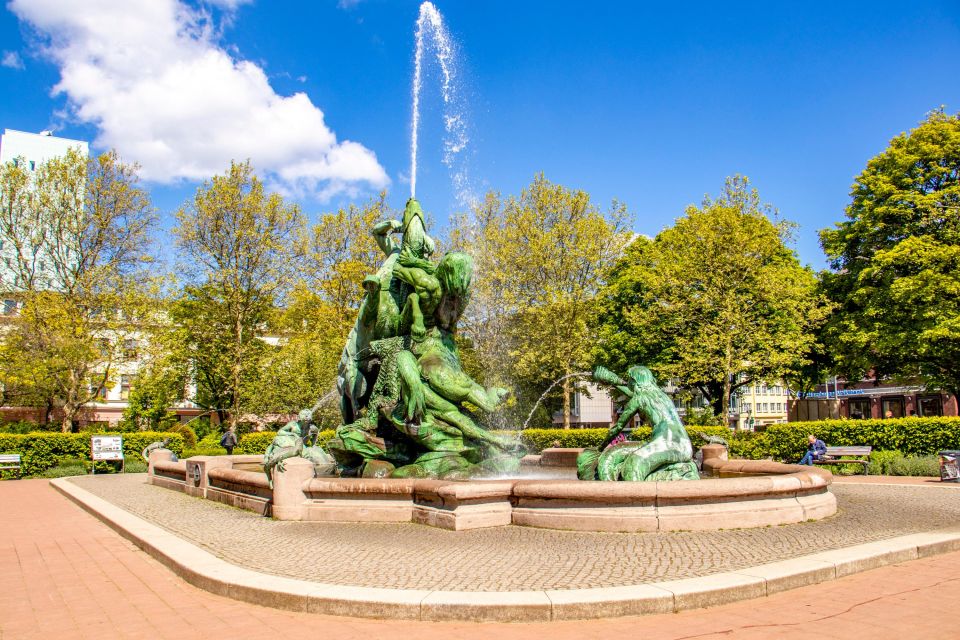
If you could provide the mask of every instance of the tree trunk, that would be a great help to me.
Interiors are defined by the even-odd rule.
[[[570,399],[572,390],[570,379],[569,377],[564,379],[563,384],[563,429],[571,429],[571,403]]]
[[[62,409],[64,416],[62,426],[62,433],[68,433],[72,432],[73,428],[74,419],[77,409],[72,403],[65,403]]]
[[[724,379],[723,394],[721,401],[721,410],[720,419],[725,426],[729,426],[729,404],[731,389],[731,375],[727,374]]]

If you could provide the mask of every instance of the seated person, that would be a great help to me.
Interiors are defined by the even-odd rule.
[[[826,446],[824,442],[818,439],[811,433],[808,437],[808,449],[807,451],[799,463],[803,465],[812,465],[814,461],[823,459],[826,455]]]

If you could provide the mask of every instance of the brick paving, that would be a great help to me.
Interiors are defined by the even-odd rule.
[[[0,501],[5,516],[0,521],[0,636],[3,640],[129,638],[227,637],[245,639],[309,636],[346,640],[379,638],[456,639],[471,640],[478,638],[576,640],[618,637],[651,640],[805,638],[847,638],[865,636],[878,640],[909,638],[959,637],[956,612],[960,607],[960,552],[895,565],[759,599],[709,609],[640,618],[507,625],[436,623],[365,620],[285,612],[237,602],[204,592],[177,579],[171,572],[54,491],[45,480],[0,481]],[[957,495],[939,493],[948,500],[957,500]]]
[[[707,575],[960,523],[960,495],[951,487],[915,487],[845,484],[835,487],[840,509],[837,515],[819,522],[777,527],[709,532],[676,532],[629,534],[556,531],[512,526],[456,532],[413,524],[280,522],[244,511],[146,484],[144,474],[74,478],[75,484],[204,548],[228,562],[265,573],[327,583],[372,587],[464,591],[513,591],[621,586]]]

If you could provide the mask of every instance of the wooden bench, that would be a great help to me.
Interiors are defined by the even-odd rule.
[[[826,456],[813,462],[817,465],[860,464],[863,466],[863,474],[868,475],[869,460],[872,450],[871,446],[839,446],[835,447],[826,447]]]
[[[0,471],[5,470],[15,470],[16,472],[17,479],[20,479],[21,475],[21,458],[20,454],[0,454]]]

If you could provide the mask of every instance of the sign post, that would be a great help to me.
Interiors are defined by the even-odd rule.
[[[96,435],[91,437],[91,458],[93,462],[92,469],[92,473],[95,474],[96,462],[100,460],[119,460],[121,463],[121,472],[125,471],[125,461],[123,453],[123,443],[122,436],[104,435]]]

